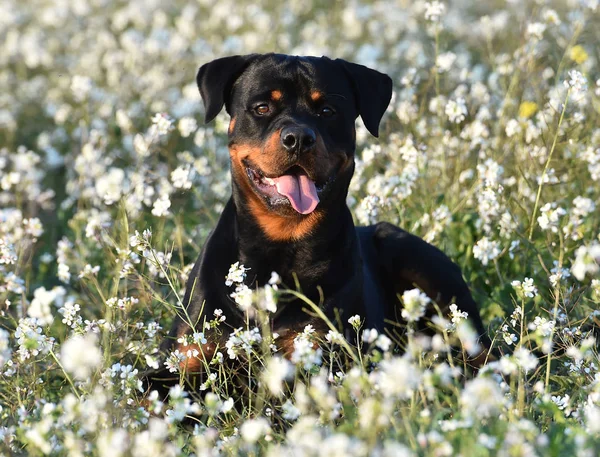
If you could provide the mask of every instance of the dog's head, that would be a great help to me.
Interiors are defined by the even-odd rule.
[[[328,206],[345,200],[348,184],[354,168],[355,134],[355,119],[360,115],[366,127],[374,136],[378,135],[379,123],[391,99],[392,83],[388,76],[366,67],[339,59],[290,56],[277,54],[253,55],[220,58],[202,66],[197,74],[197,81],[205,107],[206,122],[210,122],[224,106],[231,117],[229,128],[230,150],[234,188],[237,185],[257,216],[288,218],[299,222],[308,217],[315,219],[315,213],[326,211]]]

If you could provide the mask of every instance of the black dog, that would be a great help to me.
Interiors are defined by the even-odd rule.
[[[184,301],[187,312],[185,320],[178,316],[163,350],[176,348],[176,339],[192,332],[191,322],[201,332],[203,320],[212,320],[214,309],[221,309],[232,328],[244,326],[245,316],[230,296],[232,290],[223,283],[230,265],[238,261],[249,269],[246,285],[253,288],[267,284],[274,270],[286,285],[299,284],[303,293],[320,307],[329,318],[346,324],[348,317],[357,314],[366,319],[365,327],[388,332],[402,322],[398,294],[418,286],[443,309],[453,300],[460,310],[467,312],[484,345],[489,345],[478,310],[458,267],[442,252],[421,239],[388,223],[356,228],[345,200],[354,169],[355,121],[359,114],[370,133],[378,137],[379,123],[391,99],[393,83],[388,76],[363,66],[338,59],[255,54],[222,58],[201,66],[196,79],[206,110],[206,122],[210,122],[224,106],[231,117],[229,135],[232,181],[232,195],[191,272]],[[287,301],[273,321],[273,331],[280,334],[283,346],[309,323],[322,328],[315,319],[304,312],[304,301]],[[227,334],[198,347],[198,360],[188,359],[185,366],[189,372],[201,370],[203,358],[210,358],[218,346],[223,347]]]

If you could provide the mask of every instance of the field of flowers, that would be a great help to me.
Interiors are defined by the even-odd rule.
[[[197,456],[239,455],[256,456],[597,456],[600,452],[600,379],[597,338],[600,321],[600,11],[599,0],[412,1],[232,0],[208,1],[0,0],[0,357],[0,455]],[[200,65],[220,56],[270,51],[345,58],[387,72],[394,80],[394,96],[377,140],[357,121],[357,167],[348,202],[360,224],[389,220],[437,245],[462,267],[500,356],[474,375],[447,348],[470,341],[459,311],[435,322],[442,329],[434,339],[412,333],[400,352],[386,336],[361,328],[360,316],[354,320],[363,347],[355,348],[333,331],[315,350],[310,327],[297,337],[291,361],[276,352],[277,341],[264,330],[274,304],[257,295],[263,325],[239,329],[207,367],[207,377],[196,393],[173,387],[167,402],[142,390],[142,373],[166,361],[157,350],[181,304],[185,280],[230,191],[225,112],[207,127],[194,76]],[[194,353],[167,354],[166,365],[176,371],[179,362]],[[227,367],[228,359],[240,359],[235,378]],[[210,325],[228,327],[217,312]],[[240,268],[229,280],[244,281]],[[291,293],[279,287],[274,295]]]

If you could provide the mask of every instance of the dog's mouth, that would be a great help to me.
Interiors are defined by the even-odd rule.
[[[266,198],[272,206],[279,205],[290,205],[297,213],[305,215],[312,213],[316,208],[320,200],[319,196],[322,191],[324,186],[319,186],[300,165],[295,165],[279,176],[273,177],[268,177],[259,169],[245,162],[246,171],[250,180],[259,194]]]

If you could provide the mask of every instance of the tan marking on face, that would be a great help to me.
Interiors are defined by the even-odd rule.
[[[249,158],[254,161],[254,160],[258,160],[261,152],[261,148],[256,146],[248,145],[243,145],[235,144],[229,148],[230,156],[233,162],[232,164],[237,167],[238,165],[242,167],[242,161]]]
[[[277,90],[273,90],[272,92],[271,90],[271,98],[273,101],[277,101],[281,100],[282,96],[283,95],[281,91]]]
[[[280,151],[281,153],[281,129],[279,129],[270,136],[265,143],[264,150],[267,156],[273,159],[275,159]],[[262,171],[266,169],[259,165]],[[269,165],[266,166],[269,167]]]
[[[248,200],[249,210],[265,235],[273,241],[288,241],[300,239],[311,233],[322,218],[324,214],[318,209],[307,215],[280,216],[269,209],[262,198],[257,195],[248,180],[243,162],[244,159],[248,159],[268,175],[270,170],[276,170],[278,165],[274,159],[272,153],[262,154],[263,150],[259,147],[248,145],[238,145],[230,146],[230,153],[233,177],[242,188],[244,194]],[[265,151],[271,151],[279,141],[279,132],[275,132],[265,144]]]
[[[323,97],[323,93],[315,90],[310,93],[310,98],[315,102],[319,100]]]
[[[246,175],[242,161],[248,160],[262,171],[268,175],[273,173],[280,168],[281,152],[281,142],[280,137],[281,129],[271,135],[265,142],[263,146],[250,145],[246,144],[236,144],[230,147],[230,156],[232,160],[232,165],[236,168],[231,171],[239,171]]]
[[[275,214],[266,207],[263,202],[252,199],[250,202],[250,208],[256,220],[269,239],[276,241],[289,241],[298,240],[311,234],[323,217],[323,213],[318,209],[307,215],[301,215],[290,217],[286,217]]]
[[[236,122],[236,118],[234,117],[232,117],[230,121],[228,129],[228,133],[231,134],[233,131],[235,127]]]

